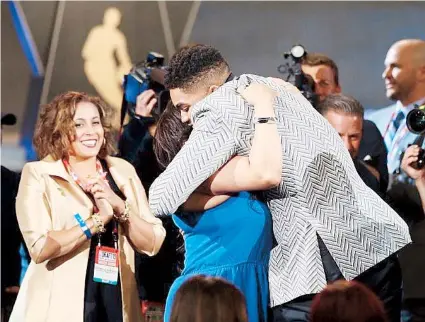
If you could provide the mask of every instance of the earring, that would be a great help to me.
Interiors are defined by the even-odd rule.
[[[106,139],[104,138],[103,142],[103,146],[107,145],[106,144]]]

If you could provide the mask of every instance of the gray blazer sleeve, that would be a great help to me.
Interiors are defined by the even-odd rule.
[[[162,216],[172,214],[185,202],[195,189],[199,186],[222,166],[235,154],[236,148],[235,140],[230,129],[225,124],[217,113],[205,113],[192,132],[189,139],[174,159],[160,176],[155,180],[150,189],[149,196],[150,210],[157,216]]]

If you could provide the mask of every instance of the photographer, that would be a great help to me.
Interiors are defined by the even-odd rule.
[[[156,126],[156,120],[152,115],[152,110],[157,102],[156,96],[154,91],[150,89],[143,92],[137,96],[135,111],[135,115],[124,128],[124,130],[118,144],[119,156],[125,159],[135,167],[144,187],[147,192],[154,179],[159,175],[159,171],[154,153],[153,154],[152,142]]]
[[[157,122],[169,97],[161,84],[151,79],[152,73],[147,74],[155,68],[145,67],[152,63],[152,53],[149,53],[147,62],[142,63],[139,72],[144,78],[139,79],[143,84],[131,84],[134,98],[133,102],[123,101],[124,112],[129,114],[130,120],[124,128],[118,144],[119,156],[130,162],[134,166],[147,194],[152,183],[161,172],[153,151],[153,140]],[[153,257],[148,257],[141,254],[136,254],[136,276],[141,300],[149,307],[154,302],[164,304],[170,286],[179,275],[183,260],[177,250],[183,242],[181,236],[172,221],[171,216],[167,218],[161,218],[163,225],[166,230],[166,237],[158,254]],[[138,66],[133,67],[132,74]],[[160,54],[155,54],[156,59]],[[158,65],[163,65],[161,60]]]
[[[423,291],[425,288],[425,280],[423,277],[425,270],[425,191],[425,168],[419,169],[414,169],[413,164],[418,161],[418,156],[420,149],[418,145],[412,145],[405,150],[401,164],[401,168],[410,178],[414,180],[415,184],[420,196],[423,210],[422,217],[412,225],[410,231],[413,243],[400,254],[400,264],[402,269],[403,275],[411,278],[403,278],[404,288],[404,300],[403,305],[405,310],[409,312],[403,321],[425,321],[425,309]]]

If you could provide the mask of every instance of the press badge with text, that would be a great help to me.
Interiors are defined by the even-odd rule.
[[[104,283],[113,285],[117,285],[119,266],[119,250],[113,248],[102,246],[97,246],[96,249],[95,263],[93,280],[96,282]]]

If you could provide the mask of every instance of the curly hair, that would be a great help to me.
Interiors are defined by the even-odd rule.
[[[308,53],[302,60],[302,65],[313,66],[311,67],[322,65],[329,67],[333,71],[335,84],[339,86],[339,71],[337,66],[335,62],[329,57],[323,54],[317,53]]]
[[[98,156],[103,158],[114,152],[114,138],[112,124],[112,118],[113,112],[112,108],[105,104],[100,98],[92,96],[82,92],[69,91],[58,95],[48,104],[41,107],[40,113],[34,134],[33,143],[39,158],[41,159],[49,155],[53,157],[54,161],[69,157],[69,151],[71,144],[72,138],[75,134],[75,124],[73,119],[76,111],[77,104],[81,102],[89,102],[95,105],[99,111],[100,119],[104,132],[105,143],[100,150]]]
[[[187,90],[204,83],[207,85],[222,85],[220,84],[212,84],[218,78],[223,78],[223,74],[230,72],[229,65],[218,50],[208,45],[196,44],[182,47],[178,52],[174,54],[170,61],[165,78],[165,86],[170,89],[180,88],[184,90]],[[223,83],[227,76],[226,74],[223,80]]]
[[[193,127],[181,122],[180,117],[180,111],[169,102],[166,108],[158,121],[153,142],[153,149],[159,165],[162,170],[166,168],[183,146],[189,137]]]

